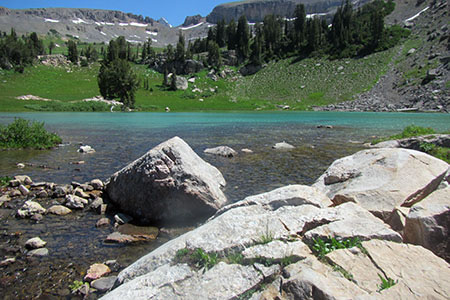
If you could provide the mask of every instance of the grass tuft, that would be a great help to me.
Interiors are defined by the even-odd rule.
[[[381,284],[378,285],[378,292],[382,291],[383,290],[387,289],[393,286],[398,283],[398,279],[397,281],[395,281],[391,278],[387,277],[386,279],[382,276],[379,273],[378,275],[381,280]]]

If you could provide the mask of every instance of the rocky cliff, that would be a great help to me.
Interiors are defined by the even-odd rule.
[[[286,17],[291,17],[297,4],[304,3],[307,14],[322,13],[330,13],[343,3],[339,0],[248,0],[243,1],[222,4],[214,8],[212,12],[207,17],[207,21],[211,23],[216,23],[222,19],[224,19],[228,22],[232,19],[237,20],[240,16],[245,15],[249,22],[261,22],[267,14],[274,14]],[[355,7],[369,1],[363,0],[354,2]]]

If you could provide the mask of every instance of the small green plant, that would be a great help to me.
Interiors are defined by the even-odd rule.
[[[313,238],[312,241],[313,242],[311,248],[316,255],[320,258],[323,258],[327,254],[335,250],[340,249],[345,249],[355,247],[362,248],[361,242],[359,238],[355,238],[337,239],[333,237],[330,237],[324,240],[319,237],[317,238]]]
[[[217,253],[208,253],[204,252],[204,250],[200,248],[197,248],[191,255],[191,257],[198,268],[204,268],[205,271],[211,268],[218,263],[218,257]]]
[[[81,281],[75,280],[71,285],[70,283],[69,287],[73,293],[74,292],[78,290],[78,289],[82,287],[84,283]]]
[[[263,233],[260,237],[258,241],[256,241],[256,244],[267,244],[273,241],[274,240],[274,236],[272,232],[270,231],[268,227],[268,222],[266,225],[266,229],[265,233]]]
[[[298,262],[298,258],[294,256],[290,255],[292,256],[287,256],[282,258],[280,262],[281,266],[284,267],[285,267],[296,262],[297,260]]]
[[[49,133],[44,127],[44,123],[32,121],[33,122],[20,118],[16,118],[12,123],[7,126],[0,126],[0,148],[6,149],[19,148],[49,149],[62,142],[62,139],[54,133]]]
[[[382,276],[379,273],[378,275],[381,280],[381,284],[378,285],[378,292],[382,291],[383,290],[387,289],[393,286],[398,283],[398,279],[397,281],[395,281],[391,278],[387,277],[387,279],[386,279]]]
[[[185,248],[181,249],[180,249],[176,252],[175,257],[175,261],[179,262],[183,260],[187,255],[188,257],[189,251],[189,249]]]
[[[350,281],[354,281],[354,279],[353,275],[346,270],[340,266],[335,264],[334,266],[333,264],[333,270],[334,270],[342,274],[346,279]]]
[[[227,256],[227,259],[229,263],[234,264],[243,264],[244,258],[244,257],[241,252],[240,254],[239,252],[237,253],[233,253]]]
[[[12,178],[8,176],[2,176],[4,177],[0,177],[0,187],[2,187],[8,185],[10,180],[12,180]]]
[[[441,147],[436,145],[432,143],[428,143],[424,142],[420,144],[420,150],[435,157],[445,161],[450,164],[450,148],[446,147]]]

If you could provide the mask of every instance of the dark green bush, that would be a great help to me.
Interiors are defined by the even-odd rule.
[[[62,139],[54,133],[49,133],[44,127],[44,123],[33,121],[34,122],[20,118],[16,118],[13,123],[6,126],[0,125],[0,148],[4,149],[23,148],[45,149],[49,149],[62,142]]]

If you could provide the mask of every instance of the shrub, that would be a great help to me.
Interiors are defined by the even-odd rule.
[[[323,258],[327,254],[335,250],[339,249],[343,249],[355,247],[355,246],[359,248],[364,252],[364,250],[362,247],[360,239],[356,237],[356,238],[337,239],[333,237],[331,237],[324,240],[320,238],[315,239],[315,238],[312,239],[313,243],[311,247],[313,251],[319,258]]]
[[[33,122],[20,118],[16,118],[13,123],[12,123],[7,126],[0,126],[0,148],[4,149],[19,148],[49,149],[62,142],[62,139],[54,133],[49,133],[44,127],[44,123],[33,121]]]
[[[0,177],[0,187],[2,187],[8,185],[10,180],[12,180],[12,178],[8,176],[2,176],[4,177]]]
[[[383,141],[400,139],[413,137],[426,135],[430,134],[434,134],[436,133],[434,129],[429,127],[427,128],[414,125],[410,125],[406,127],[405,127],[401,134],[393,135],[387,138],[382,138],[376,139],[371,142],[371,144],[375,144]]]

